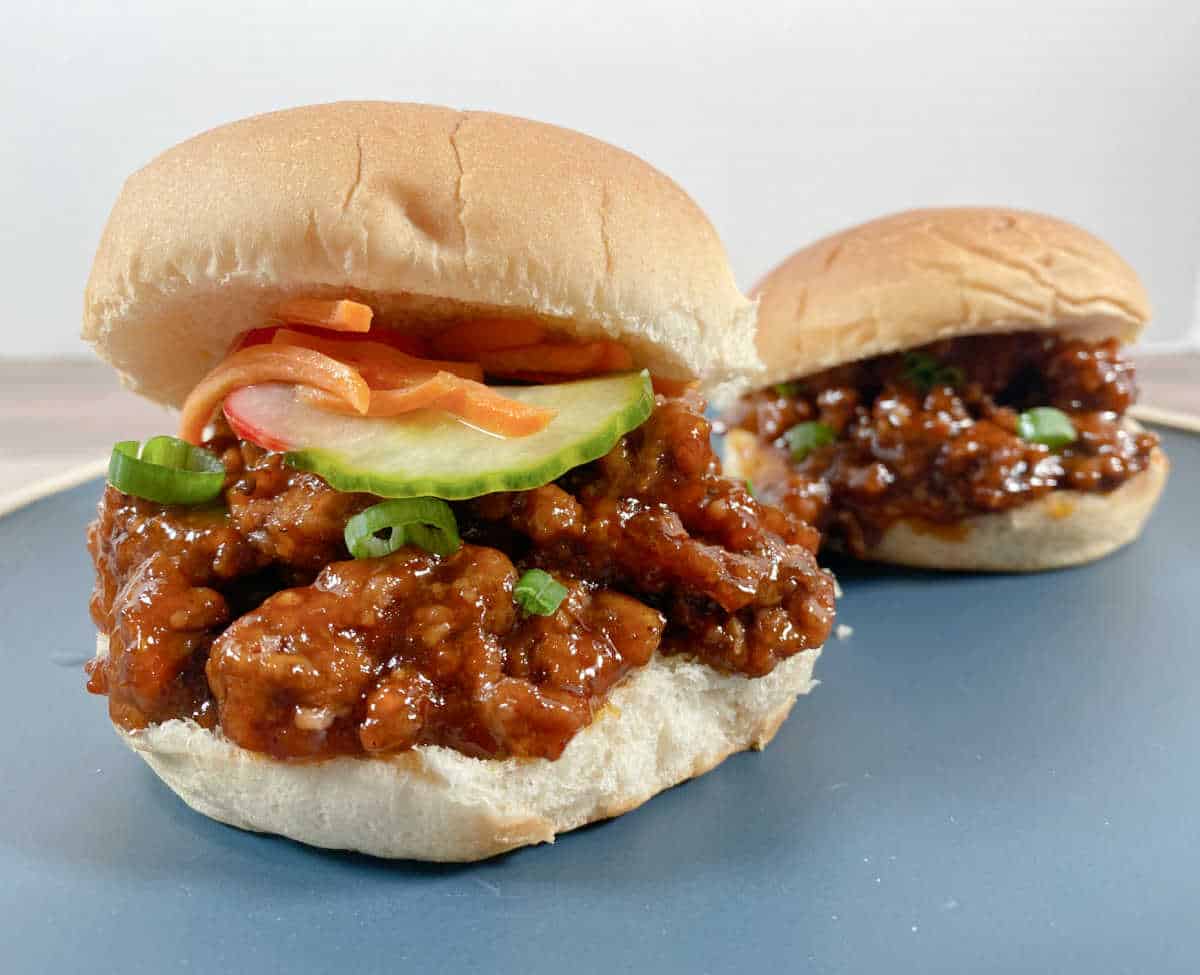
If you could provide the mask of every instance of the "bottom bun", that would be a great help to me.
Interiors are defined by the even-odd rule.
[[[866,557],[876,561],[929,569],[1011,572],[1040,571],[1087,563],[1102,558],[1138,538],[1164,487],[1170,467],[1165,454],[1157,447],[1151,455],[1149,466],[1113,492],[1099,493],[1057,490],[1028,503],[1002,512],[972,517],[944,532],[904,520],[892,525]]]
[[[1103,557],[1138,538],[1166,483],[1170,466],[1162,449],[1154,448],[1147,468],[1114,491],[1101,493],[1056,490],[1030,502],[1002,512],[974,516],[949,527],[900,520],[887,529],[878,543],[861,557],[868,560],[928,569],[1009,572],[1040,571],[1087,563]],[[755,438],[746,431],[732,431],[727,437],[725,468],[730,477],[754,477],[768,461]],[[1125,422],[1132,429],[1141,430],[1131,419]]]
[[[190,807],[212,818],[243,829],[280,834],[313,846],[358,851],[380,857],[472,862],[529,844],[552,842],[557,834],[629,811],[666,788],[710,770],[733,752],[766,746],[786,718],[796,698],[813,688],[812,670],[820,650],[795,655],[761,678],[723,675],[692,659],[656,656],[615,688],[594,722],[573,738],[559,759],[477,759],[444,747],[424,746],[387,758],[340,758],[312,764],[285,763],[242,748],[190,721],[174,720],[136,732],[117,732]],[[98,652],[107,650],[102,636]]]

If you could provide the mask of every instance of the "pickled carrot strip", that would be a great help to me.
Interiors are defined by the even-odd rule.
[[[600,372],[620,372],[629,371],[634,368],[634,362],[631,353],[621,344],[614,342],[605,342],[606,348],[601,363]]]
[[[547,331],[541,324],[528,319],[487,318],[471,320],[454,325],[433,336],[430,343],[434,352],[451,359],[475,360],[484,354],[495,350],[539,344],[544,340]]]
[[[299,298],[284,303],[277,312],[277,318],[283,322],[316,326],[333,331],[356,333],[365,333],[370,330],[373,314],[372,308],[362,303],[346,299],[334,300]]]
[[[520,437],[539,432],[557,415],[555,410],[531,405],[507,398],[490,387],[443,371],[432,376],[395,389],[371,389],[368,417],[395,417],[424,407],[443,410],[485,431],[507,437]],[[310,404],[331,412],[354,415],[354,411],[341,400],[320,390],[302,388],[299,395]]]
[[[260,345],[242,349],[229,356],[205,377],[190,393],[183,406],[180,419],[180,438],[197,445],[202,441],[204,428],[227,394],[241,387],[270,382],[286,382],[320,389],[345,401],[359,414],[365,413],[369,408],[370,390],[366,381],[352,366],[314,350],[292,346]]]
[[[542,343],[516,348],[495,350],[481,355],[479,359],[485,373],[500,376],[506,376],[518,373],[538,373],[571,376],[580,376],[612,371],[621,371],[632,367],[632,359],[624,348],[614,342],[603,340],[576,344]]]
[[[424,358],[427,351],[425,341],[421,336],[399,332],[385,328],[378,328],[370,333],[338,333],[335,340],[344,344],[360,344],[367,343],[384,344],[408,355]],[[275,334],[283,330],[318,338],[331,338],[329,332],[318,327],[296,324],[284,325],[269,325],[243,332],[232,344],[230,353],[241,348],[272,342]]]
[[[390,388],[401,386],[415,377],[445,371],[467,379],[482,380],[484,371],[478,364],[469,362],[453,362],[415,357],[387,344],[369,341],[348,341],[335,338],[320,338],[289,329],[279,329],[272,338],[272,344],[308,348],[349,363],[357,368],[372,388]]]
[[[492,388],[470,380],[458,379],[456,387],[436,405],[472,425],[489,432],[508,437],[526,436],[539,432],[549,424],[557,413],[554,409],[535,406],[507,398]]]
[[[452,374],[442,371],[430,377],[419,379],[404,387],[371,390],[367,417],[386,417],[399,415],[417,409],[436,406],[439,400],[452,390],[459,379]],[[332,412],[355,415],[355,411],[343,400],[323,391],[309,387],[301,387],[300,397],[315,407]]]
[[[443,371],[436,374],[431,378],[407,388],[372,390],[369,415],[386,417],[399,415],[417,409],[429,407],[441,407],[447,396],[451,393],[462,383],[469,382],[451,373]]]

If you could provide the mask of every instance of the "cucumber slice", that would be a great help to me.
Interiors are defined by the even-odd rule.
[[[647,371],[560,384],[504,388],[504,394],[520,401],[554,408],[559,412],[545,429],[528,437],[504,438],[479,430],[437,410],[420,410],[399,418],[367,418],[337,415],[302,402],[294,386],[275,383],[246,387],[229,395],[224,410],[237,435],[272,449],[285,449],[288,465],[317,474],[339,491],[369,493],[388,498],[431,496],[455,501],[500,491],[525,490],[549,483],[569,470],[606,454],[624,434],[642,424],[653,410],[654,396]]]

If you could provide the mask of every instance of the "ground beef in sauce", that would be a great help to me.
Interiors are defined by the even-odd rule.
[[[92,615],[111,641],[108,658],[90,665],[89,690],[108,695],[112,719],[128,729],[183,716],[215,729],[245,747],[281,758],[319,759],[344,754],[387,754],[422,744],[446,745],[473,756],[555,756],[602,708],[609,689],[656,652],[692,654],[721,671],[760,676],[791,655],[823,643],[833,622],[832,580],[814,562],[818,534],[797,518],[754,501],[740,483],[721,477],[699,401],[660,398],[653,416],[604,458],[534,491],[490,496],[453,505],[466,545],[446,559],[407,547],[383,559],[350,560],[341,539],[346,519],[379,499],[333,491],[317,476],[288,469],[279,457],[224,434],[209,444],[227,465],[223,505],[191,510],[154,504],[107,488],[88,540],[98,573]],[[568,596],[552,617],[527,616],[514,604],[512,591],[521,570],[543,567],[568,587]]]
[[[973,515],[1010,509],[1058,489],[1109,492],[1146,468],[1158,438],[1148,432],[1132,433],[1123,426],[1123,415],[1136,398],[1135,370],[1122,356],[1116,340],[1093,343],[1028,333],[950,339],[906,353],[878,357],[756,392],[741,401],[730,424],[751,431],[774,448],[755,473],[755,491],[763,498],[814,524],[854,554],[863,555],[897,519],[908,519],[936,530]],[[1053,406],[1069,414],[1079,438],[1057,452],[1017,436],[1018,412],[1037,406]],[[809,420],[832,427],[836,442],[816,449],[798,463],[791,461],[784,436],[792,426]],[[939,370],[933,383],[921,383],[919,361],[935,363]]]

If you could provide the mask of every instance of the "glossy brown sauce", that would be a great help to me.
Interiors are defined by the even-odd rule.
[[[1031,333],[956,338],[904,353],[877,357],[753,393],[742,401],[731,416],[731,425],[750,431],[772,448],[753,473],[757,495],[816,525],[853,554],[863,555],[897,519],[909,520],[928,532],[951,531],[966,517],[1013,508],[1061,489],[1088,492],[1110,492],[1146,468],[1158,438],[1147,432],[1132,433],[1123,426],[1123,416],[1136,397],[1135,373],[1114,340],[1090,343]],[[1079,436],[1075,442],[1057,450],[1024,440],[1017,434],[1020,411],[1048,405],[1067,413]],[[797,423],[819,421],[833,429],[836,439],[795,462],[784,434]],[[938,365],[932,382],[914,366],[913,352]]]
[[[222,454],[228,474],[221,504],[200,511],[159,505],[107,488],[88,540],[98,574],[92,616],[111,642],[107,659],[90,664],[89,690],[108,695],[112,720],[131,730],[174,718],[190,718],[247,748],[290,760],[388,753],[433,743],[481,757],[558,756],[574,734],[591,722],[615,684],[658,652],[692,654],[720,671],[760,676],[791,655],[823,643],[833,622],[832,580],[815,563],[817,532],[799,519],[754,501],[741,484],[721,476],[699,400],[660,398],[652,417],[603,458],[534,491],[494,495],[453,505],[465,545],[445,559],[408,547],[382,559],[350,560],[342,539],[346,519],[379,499],[336,492],[316,476],[289,469],[280,457],[225,435],[208,445]],[[568,588],[568,597],[551,617],[525,615],[513,601],[514,582],[530,566],[548,570]]]

